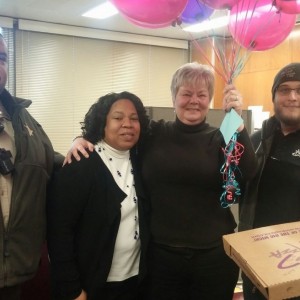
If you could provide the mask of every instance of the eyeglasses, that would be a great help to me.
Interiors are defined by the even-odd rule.
[[[291,91],[295,91],[296,95],[300,96],[300,87],[292,89],[292,88],[283,87],[279,87],[277,90],[278,94],[282,96],[285,96],[290,95]]]

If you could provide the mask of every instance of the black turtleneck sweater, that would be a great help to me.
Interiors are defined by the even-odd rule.
[[[151,225],[152,237],[154,242],[170,246],[205,249],[219,245],[222,241],[222,235],[232,233],[237,225],[229,208],[221,208],[220,197],[223,191],[222,186],[223,182],[220,170],[224,162],[224,156],[222,150],[224,143],[223,137],[219,129],[210,126],[204,122],[195,126],[185,125],[178,120],[171,122],[160,121],[152,123],[151,134],[147,139],[144,151],[142,173],[147,192],[151,202]],[[255,157],[251,142],[245,129],[239,135],[238,141],[245,147],[245,151],[240,162],[239,166],[244,179],[253,173]]]

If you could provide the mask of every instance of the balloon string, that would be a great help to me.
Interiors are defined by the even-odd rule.
[[[194,38],[192,34],[188,33],[191,41],[195,47],[202,55],[205,60],[226,83],[232,83],[236,77],[240,74],[250,57],[252,50],[254,50],[256,45],[255,43],[256,39],[270,24],[275,14],[270,14],[263,26],[259,26],[252,34],[249,44],[245,46],[240,46],[245,44],[245,39],[239,43],[231,37],[230,45],[228,45],[227,41],[228,36],[225,35],[220,38],[224,38],[222,43],[214,32],[214,30],[210,30],[212,34],[207,33],[207,39],[212,50],[215,56],[215,61],[212,63],[211,59],[207,56],[206,51],[202,49],[200,42]],[[241,0],[236,3],[237,10],[235,15],[231,15],[231,18],[235,18],[233,21],[234,27],[232,28],[235,36],[239,32],[242,37],[247,38],[251,23],[255,16],[255,12],[259,4],[259,0],[253,0],[253,2]],[[274,5],[274,1],[273,3],[269,12],[271,12]],[[183,30],[181,26],[179,27]]]
[[[250,43],[249,44],[249,49],[251,50],[256,46],[255,43],[256,38],[261,34],[263,30],[264,30],[268,27],[269,27],[272,20],[276,15],[270,13],[273,7],[273,3],[268,14],[269,18],[267,18],[266,23],[265,21],[264,26],[259,26],[258,30],[257,30],[253,36],[253,37]]]
[[[192,33],[186,32],[190,40],[194,46],[201,54],[204,59],[226,83],[232,83],[235,78],[239,75],[243,68],[251,53],[245,53],[248,51],[239,46],[231,37],[231,51],[227,50],[227,42],[230,38],[225,35],[221,37],[223,39],[223,43],[218,40],[216,35],[213,30],[211,30],[212,34],[211,35],[207,32],[206,36],[210,46],[214,54],[215,54],[216,62],[212,63],[211,59],[207,55],[205,51],[200,44],[200,42],[193,37]],[[179,27],[183,30],[182,26],[179,23]],[[219,65],[221,67],[216,67]]]
[[[227,80],[223,73],[215,66],[207,56],[205,52],[200,45],[197,40],[193,39],[191,39],[191,41],[195,47],[202,55],[205,60],[215,71],[226,83]],[[189,35],[191,35],[190,32]]]

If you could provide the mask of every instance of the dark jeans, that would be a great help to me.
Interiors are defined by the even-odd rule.
[[[20,300],[21,298],[21,286],[19,285],[16,286],[0,288],[0,300]]]
[[[222,244],[218,247],[210,249],[201,249],[179,248],[171,247],[155,244],[150,247],[149,277],[147,295],[147,300],[232,300],[239,273],[239,267],[225,254]]]
[[[243,290],[244,300],[264,300],[268,299],[263,296],[263,295],[256,287],[248,277],[247,278],[243,272],[242,274],[243,286]],[[296,297],[291,299],[295,300],[299,300],[300,298],[300,297]]]
[[[246,277],[244,273],[242,273],[243,287],[243,291],[244,299],[247,300],[266,300],[266,299],[256,287],[251,281],[248,277]]]

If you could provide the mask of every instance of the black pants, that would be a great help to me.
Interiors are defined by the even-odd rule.
[[[175,248],[156,244],[153,244],[150,249],[149,276],[149,285],[147,289],[147,300],[232,300],[239,273],[239,267],[225,254],[222,244],[218,247],[210,249]]]
[[[21,286],[19,285],[16,286],[0,288],[0,300],[20,300],[21,298]]]
[[[121,282],[108,282],[102,290],[101,293],[101,297],[98,299],[109,300],[141,300],[142,298],[142,288],[141,284],[138,283],[138,279],[137,276],[135,276]]]
[[[242,273],[243,287],[243,291],[244,299],[247,300],[266,300],[266,298],[265,298],[251,281],[248,277],[246,277],[244,273]]]

